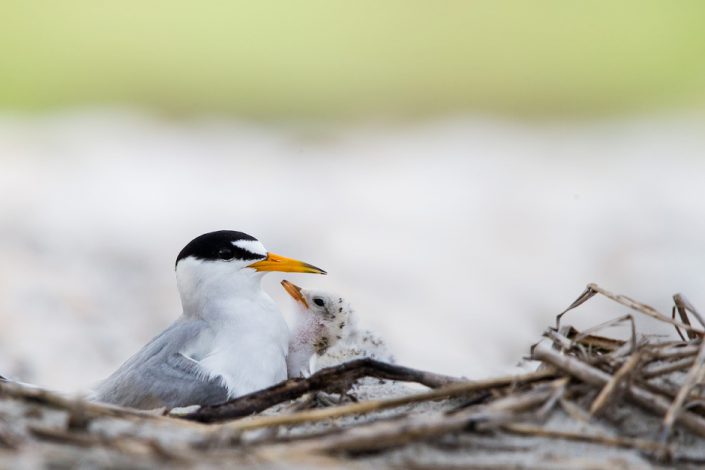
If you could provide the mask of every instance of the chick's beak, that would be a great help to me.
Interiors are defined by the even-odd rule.
[[[302,294],[300,287],[284,279],[281,283],[284,288],[291,297],[298,302],[301,302],[307,309],[309,308],[308,304],[306,300]]]
[[[304,273],[327,274],[325,271],[307,263],[275,254],[270,252],[264,260],[260,260],[247,266],[258,271],[268,271],[289,272]]]

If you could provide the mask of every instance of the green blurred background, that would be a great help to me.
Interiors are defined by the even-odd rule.
[[[524,116],[600,115],[680,107],[702,108],[705,103],[705,1],[425,1],[421,0],[260,2],[208,1],[123,1],[119,2],[2,0],[0,7],[0,108],[11,111],[46,110],[69,106],[136,105],[178,114],[219,112],[257,118],[342,119],[375,116],[410,117],[475,111]]]

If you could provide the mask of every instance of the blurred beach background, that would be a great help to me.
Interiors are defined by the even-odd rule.
[[[329,271],[329,276],[269,275],[264,284],[285,311],[290,306],[278,282],[285,277],[300,285],[338,291],[355,305],[360,324],[380,333],[403,365],[477,378],[511,370],[554,319],[592,281],[670,313],[671,295],[679,291],[705,311],[705,3],[698,1],[445,1],[165,2],[3,1],[0,7],[0,293],[0,374],[66,392],[84,390],[105,376],[181,313],[172,269],[177,252],[197,234],[224,228],[253,233],[272,251],[311,262]],[[604,301],[594,300],[567,319],[586,327],[624,311]]]

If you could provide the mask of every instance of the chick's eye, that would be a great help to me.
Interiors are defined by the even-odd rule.
[[[317,305],[322,307],[323,305],[324,307],[324,302],[321,298],[317,297],[313,299],[313,302]]]
[[[225,260],[229,260],[233,258],[233,251],[227,248],[223,248],[218,251],[218,257],[221,259]]]

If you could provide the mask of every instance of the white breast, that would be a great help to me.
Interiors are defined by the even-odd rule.
[[[287,378],[286,359],[288,340],[288,327],[273,301],[266,296],[258,302],[250,302],[237,300],[224,307],[221,316],[210,321],[214,335],[207,352],[199,361],[202,368],[212,377],[220,377],[229,391],[230,399],[235,397],[271,386]]]
[[[286,379],[286,358],[288,343],[288,327],[281,314],[272,300],[261,288],[261,278],[263,274],[243,267],[234,262],[209,262],[186,258],[177,264],[177,280],[185,316],[206,323],[208,332],[193,339],[188,348],[180,352],[198,362],[205,375],[211,378],[219,378],[228,389],[231,398],[267,387]]]

